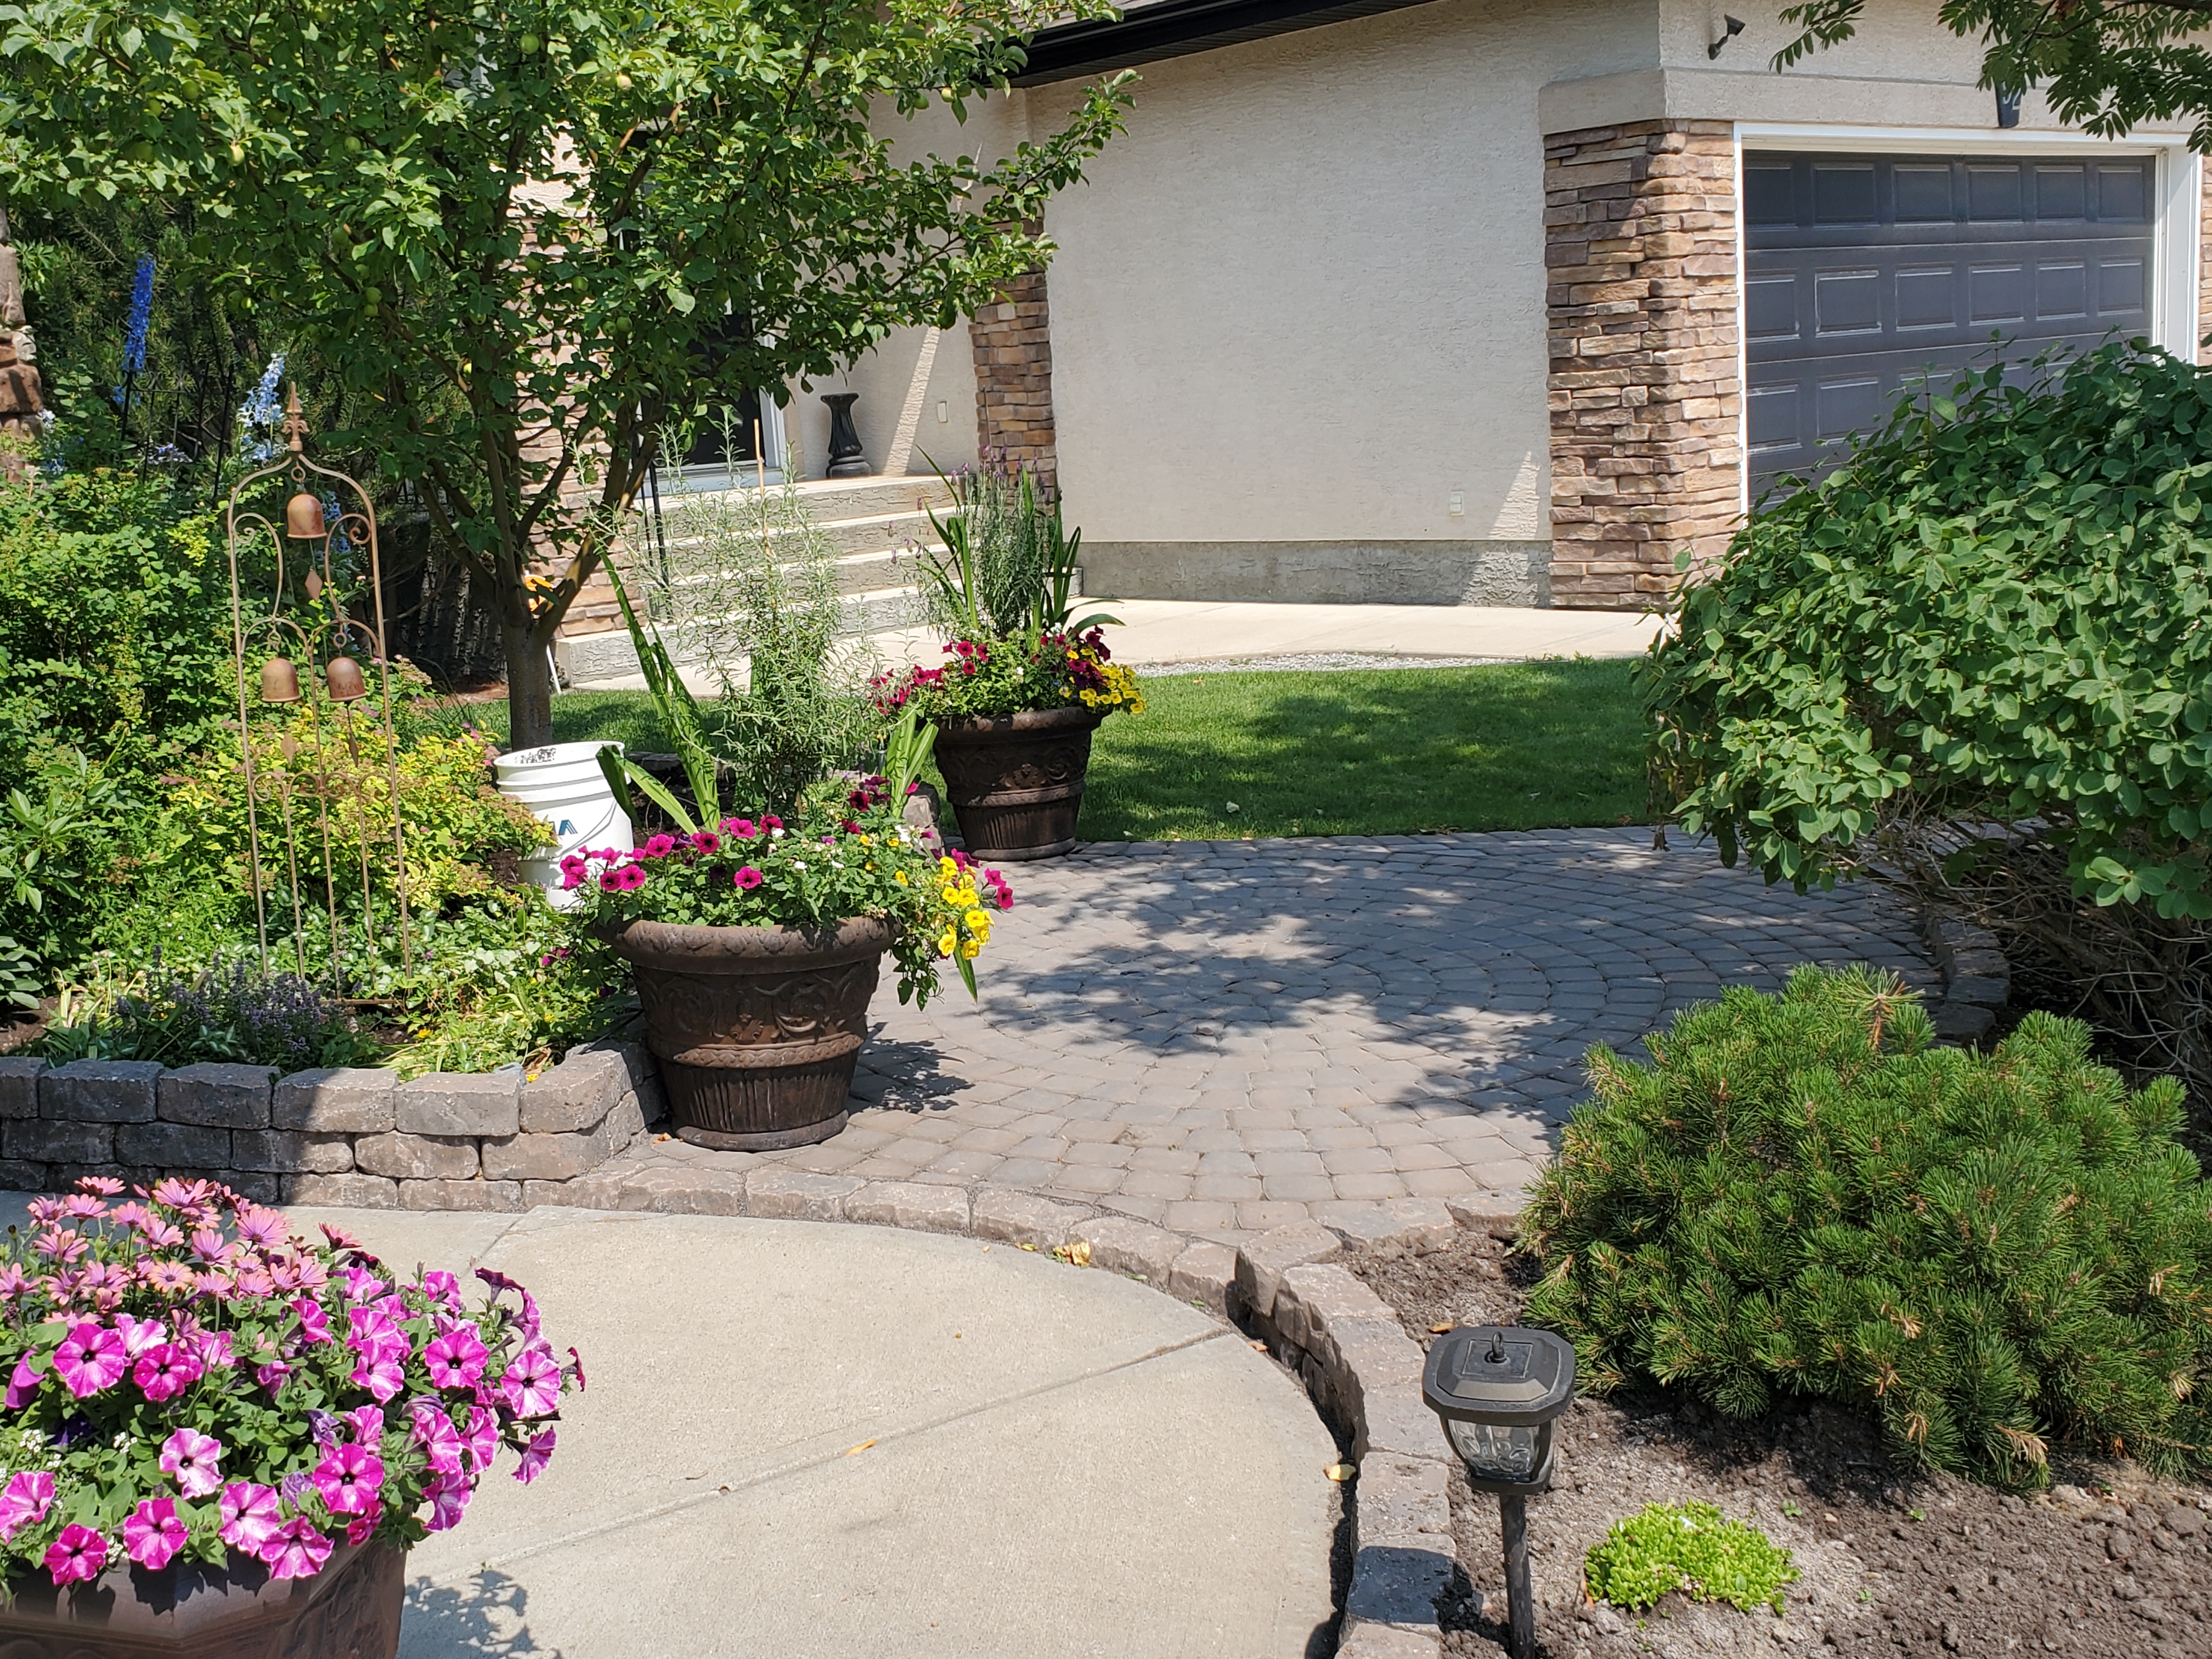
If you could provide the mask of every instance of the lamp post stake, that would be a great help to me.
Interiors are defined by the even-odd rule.
[[[1500,1496],[1504,1563],[1510,1635],[1509,1650],[1512,1659],[1535,1659],[1534,1608],[1528,1560],[1526,1501],[1521,1494],[1509,1493]]]

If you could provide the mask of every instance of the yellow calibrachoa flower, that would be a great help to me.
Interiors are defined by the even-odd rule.
[[[894,872],[895,880],[902,886],[910,885],[905,872]]]
[[[991,920],[988,914],[980,908],[971,908],[961,918],[969,933],[978,938],[987,938],[991,928]]]
[[[938,943],[939,955],[948,956],[951,955],[956,946],[957,942],[955,935],[950,929],[940,934]]]
[[[979,955],[982,947],[980,940],[969,940],[960,946],[960,953],[963,957],[972,960]]]

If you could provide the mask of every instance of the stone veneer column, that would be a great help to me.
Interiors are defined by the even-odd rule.
[[[1056,451],[1051,393],[1051,354],[1045,273],[1037,270],[1011,284],[996,304],[981,308],[969,323],[976,380],[979,453],[1027,467],[1044,484],[1056,478]]]
[[[1740,518],[1741,453],[1735,149],[1727,122],[1651,120],[1547,136],[1545,155],[1553,603],[1570,608],[1635,608],[1662,600],[1675,583],[1674,557],[1686,548],[1701,562],[1721,553]]]
[[[2206,345],[2207,336],[2212,336],[2212,161],[2203,165],[2202,174],[2199,234],[2198,290],[2198,319],[2193,361],[2200,364],[2212,363],[2212,348]]]

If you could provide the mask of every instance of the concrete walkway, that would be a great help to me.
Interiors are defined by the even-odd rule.
[[[1331,1614],[1329,1554],[1338,1500],[1323,1472],[1338,1455],[1301,1389],[1234,1330],[1146,1285],[1002,1245],[844,1224],[540,1210],[520,1217],[299,1210],[300,1224],[333,1220],[397,1267],[494,1265],[532,1288],[556,1345],[581,1350],[591,1388],[567,1401],[555,1460],[528,1489],[498,1472],[485,1480],[462,1524],[412,1552],[402,1659],[497,1653],[575,1659],[957,1659],[1170,1656],[1299,1659]]]
[[[1516,659],[1559,656],[1628,657],[1641,654],[1662,624],[1656,615],[1507,607],[1239,603],[1098,599],[1084,602],[1116,616],[1123,625],[1108,631],[1115,659],[1137,665],[1336,653]],[[927,629],[914,629],[877,634],[866,641],[886,667],[937,663],[943,657],[939,638]],[[644,678],[635,675],[576,684],[576,690],[642,690]],[[683,671],[696,691],[709,694],[717,689],[702,670]]]
[[[1584,1089],[1583,1054],[1595,1042],[1630,1049],[1681,1008],[1736,983],[1775,990],[1797,963],[1872,962],[1930,994],[1941,987],[1906,908],[1870,885],[1799,896],[1679,835],[1664,852],[1643,829],[1090,846],[1065,859],[1006,869],[1018,896],[981,963],[980,1003],[951,978],[925,1012],[878,990],[848,1127],[820,1146],[769,1154],[714,1152],[666,1139],[645,1140],[593,1176],[606,1208],[628,1207],[623,1188],[668,1165],[735,1200],[750,1170],[781,1168],[876,1181],[1028,1191],[1231,1245],[1299,1219],[1334,1222],[1394,1198],[1490,1198],[1510,1210]]]

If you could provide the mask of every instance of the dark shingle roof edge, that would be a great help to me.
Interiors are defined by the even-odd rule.
[[[1011,79],[1014,86],[1042,85],[1421,4],[1431,0],[1158,0],[1133,8],[1119,20],[1087,21],[1042,30],[1029,47],[1027,69]]]

